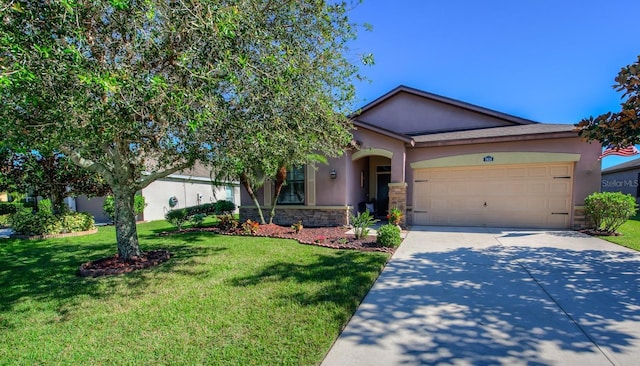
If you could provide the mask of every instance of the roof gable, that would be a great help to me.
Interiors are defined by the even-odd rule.
[[[400,86],[363,107],[356,113],[351,116],[352,119],[388,130],[407,135],[422,135],[432,133],[480,129],[531,124],[535,124],[536,122],[502,113],[481,107],[404,86]]]

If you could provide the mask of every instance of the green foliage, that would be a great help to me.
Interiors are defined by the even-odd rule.
[[[258,0],[228,2],[188,0],[178,2],[157,0],[141,1],[112,0],[83,2],[69,1],[24,2],[3,6],[0,45],[2,64],[0,71],[0,127],[4,141],[31,149],[34,141],[44,141],[78,165],[100,175],[115,193],[139,191],[154,181],[191,166],[198,160],[215,160],[212,164],[239,174],[256,166],[266,167],[286,161],[294,165],[302,164],[310,151],[329,156],[339,156],[350,139],[350,121],[344,116],[352,110],[358,73],[348,46],[358,28],[349,21],[347,2],[288,1],[284,5]],[[119,250],[124,259],[139,251],[134,222],[116,226]]]
[[[229,231],[237,229],[239,226],[239,221],[231,214],[225,214],[223,215],[218,215],[217,218],[219,222],[218,221],[218,226],[221,230],[225,231]]]
[[[115,201],[113,196],[109,195],[105,197],[103,205],[103,210],[112,221],[115,219]],[[134,214],[139,215],[143,213],[146,206],[146,202],[144,196],[137,194],[134,197]]]
[[[370,227],[379,221],[372,216],[368,211],[360,213],[356,216],[351,215],[351,220],[353,227],[355,239],[360,239],[364,238],[369,235]]]
[[[400,209],[396,208],[392,208],[387,216],[388,220],[389,220],[389,224],[395,225],[399,225],[403,216],[402,212]]]
[[[622,68],[615,79],[615,85],[612,87],[619,92],[623,92],[622,98],[627,98],[621,105],[621,111],[616,113],[609,112],[594,118],[592,116],[579,122],[576,127],[580,136],[589,141],[596,140],[601,142],[604,146],[618,148],[625,148],[631,145],[640,144],[640,87],[640,56],[638,56],[638,60],[634,63]]]
[[[181,230],[183,224],[187,221],[191,221],[194,226],[200,227],[207,216],[215,214],[221,217],[228,215],[235,210],[235,204],[229,201],[223,200],[216,201],[218,202],[204,204],[177,209],[170,210],[165,216],[166,219],[180,230]]]
[[[165,219],[173,225],[179,230],[182,230],[182,227],[189,217],[185,208],[175,209],[168,211],[165,215]]]
[[[110,219],[112,222],[115,218],[115,204],[114,197],[110,195],[105,197],[105,199],[103,203],[103,210],[107,215]]]
[[[38,211],[51,214],[53,213],[53,207],[52,203],[50,199],[43,199],[39,201],[38,200],[37,206],[38,204]]]
[[[29,209],[22,209],[9,217],[9,223],[15,232],[26,235],[46,235],[86,231],[95,228],[95,224],[93,216],[87,213],[67,212],[57,215],[49,211],[43,211],[33,212]]]
[[[234,203],[230,201],[226,200],[218,200],[215,204],[215,213],[220,215],[227,214],[231,214],[235,211],[236,207]]]
[[[632,216],[636,214],[636,201],[634,197],[628,194],[624,194],[620,192],[603,192],[590,194],[585,200],[585,213],[587,220],[592,226],[593,229],[613,233]]]
[[[204,220],[207,217],[205,216],[207,215],[198,213],[199,214],[192,215],[189,219],[189,220],[194,227],[202,227]]]
[[[380,227],[377,231],[377,237],[376,242],[385,247],[395,247],[399,245],[401,241],[401,234],[400,230],[396,225],[392,224],[388,224]]]
[[[69,212],[60,216],[62,224],[63,232],[78,232],[91,230],[95,228],[95,222],[94,218],[91,214],[84,212]]]
[[[2,228],[9,227],[10,225],[9,220],[11,215],[9,214],[0,214],[0,228]]]
[[[18,209],[18,207],[13,203],[4,202],[0,202],[0,215],[12,214],[15,213]]]

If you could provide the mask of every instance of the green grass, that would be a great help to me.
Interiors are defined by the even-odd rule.
[[[640,215],[636,215],[629,220],[625,223],[617,230],[622,235],[618,236],[605,236],[599,237],[605,240],[621,245],[635,250],[640,251]]]
[[[138,225],[142,250],[165,248],[175,254],[168,262],[154,268],[119,276],[96,278],[81,278],[76,275],[80,263],[114,254],[116,249],[114,227],[100,228],[98,234],[81,237],[36,241],[0,239],[0,364],[86,364],[99,365],[126,364],[309,365],[320,361],[381,270],[388,257],[384,254],[334,250],[298,244],[290,240],[229,236],[195,233],[158,237],[156,233],[172,228],[162,221]]]

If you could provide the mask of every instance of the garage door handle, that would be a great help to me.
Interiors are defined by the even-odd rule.
[[[569,213],[563,212],[553,212],[550,214],[555,215],[569,215]]]
[[[421,211],[420,211],[417,210],[412,212],[416,213],[427,213],[427,211]]]

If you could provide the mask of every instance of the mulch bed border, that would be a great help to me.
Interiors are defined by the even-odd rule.
[[[99,229],[95,228],[87,231],[66,233],[54,234],[36,235],[32,236],[20,234],[14,234],[10,235],[10,238],[15,239],[39,240],[48,239],[62,238],[71,237],[83,236],[97,233]]]

